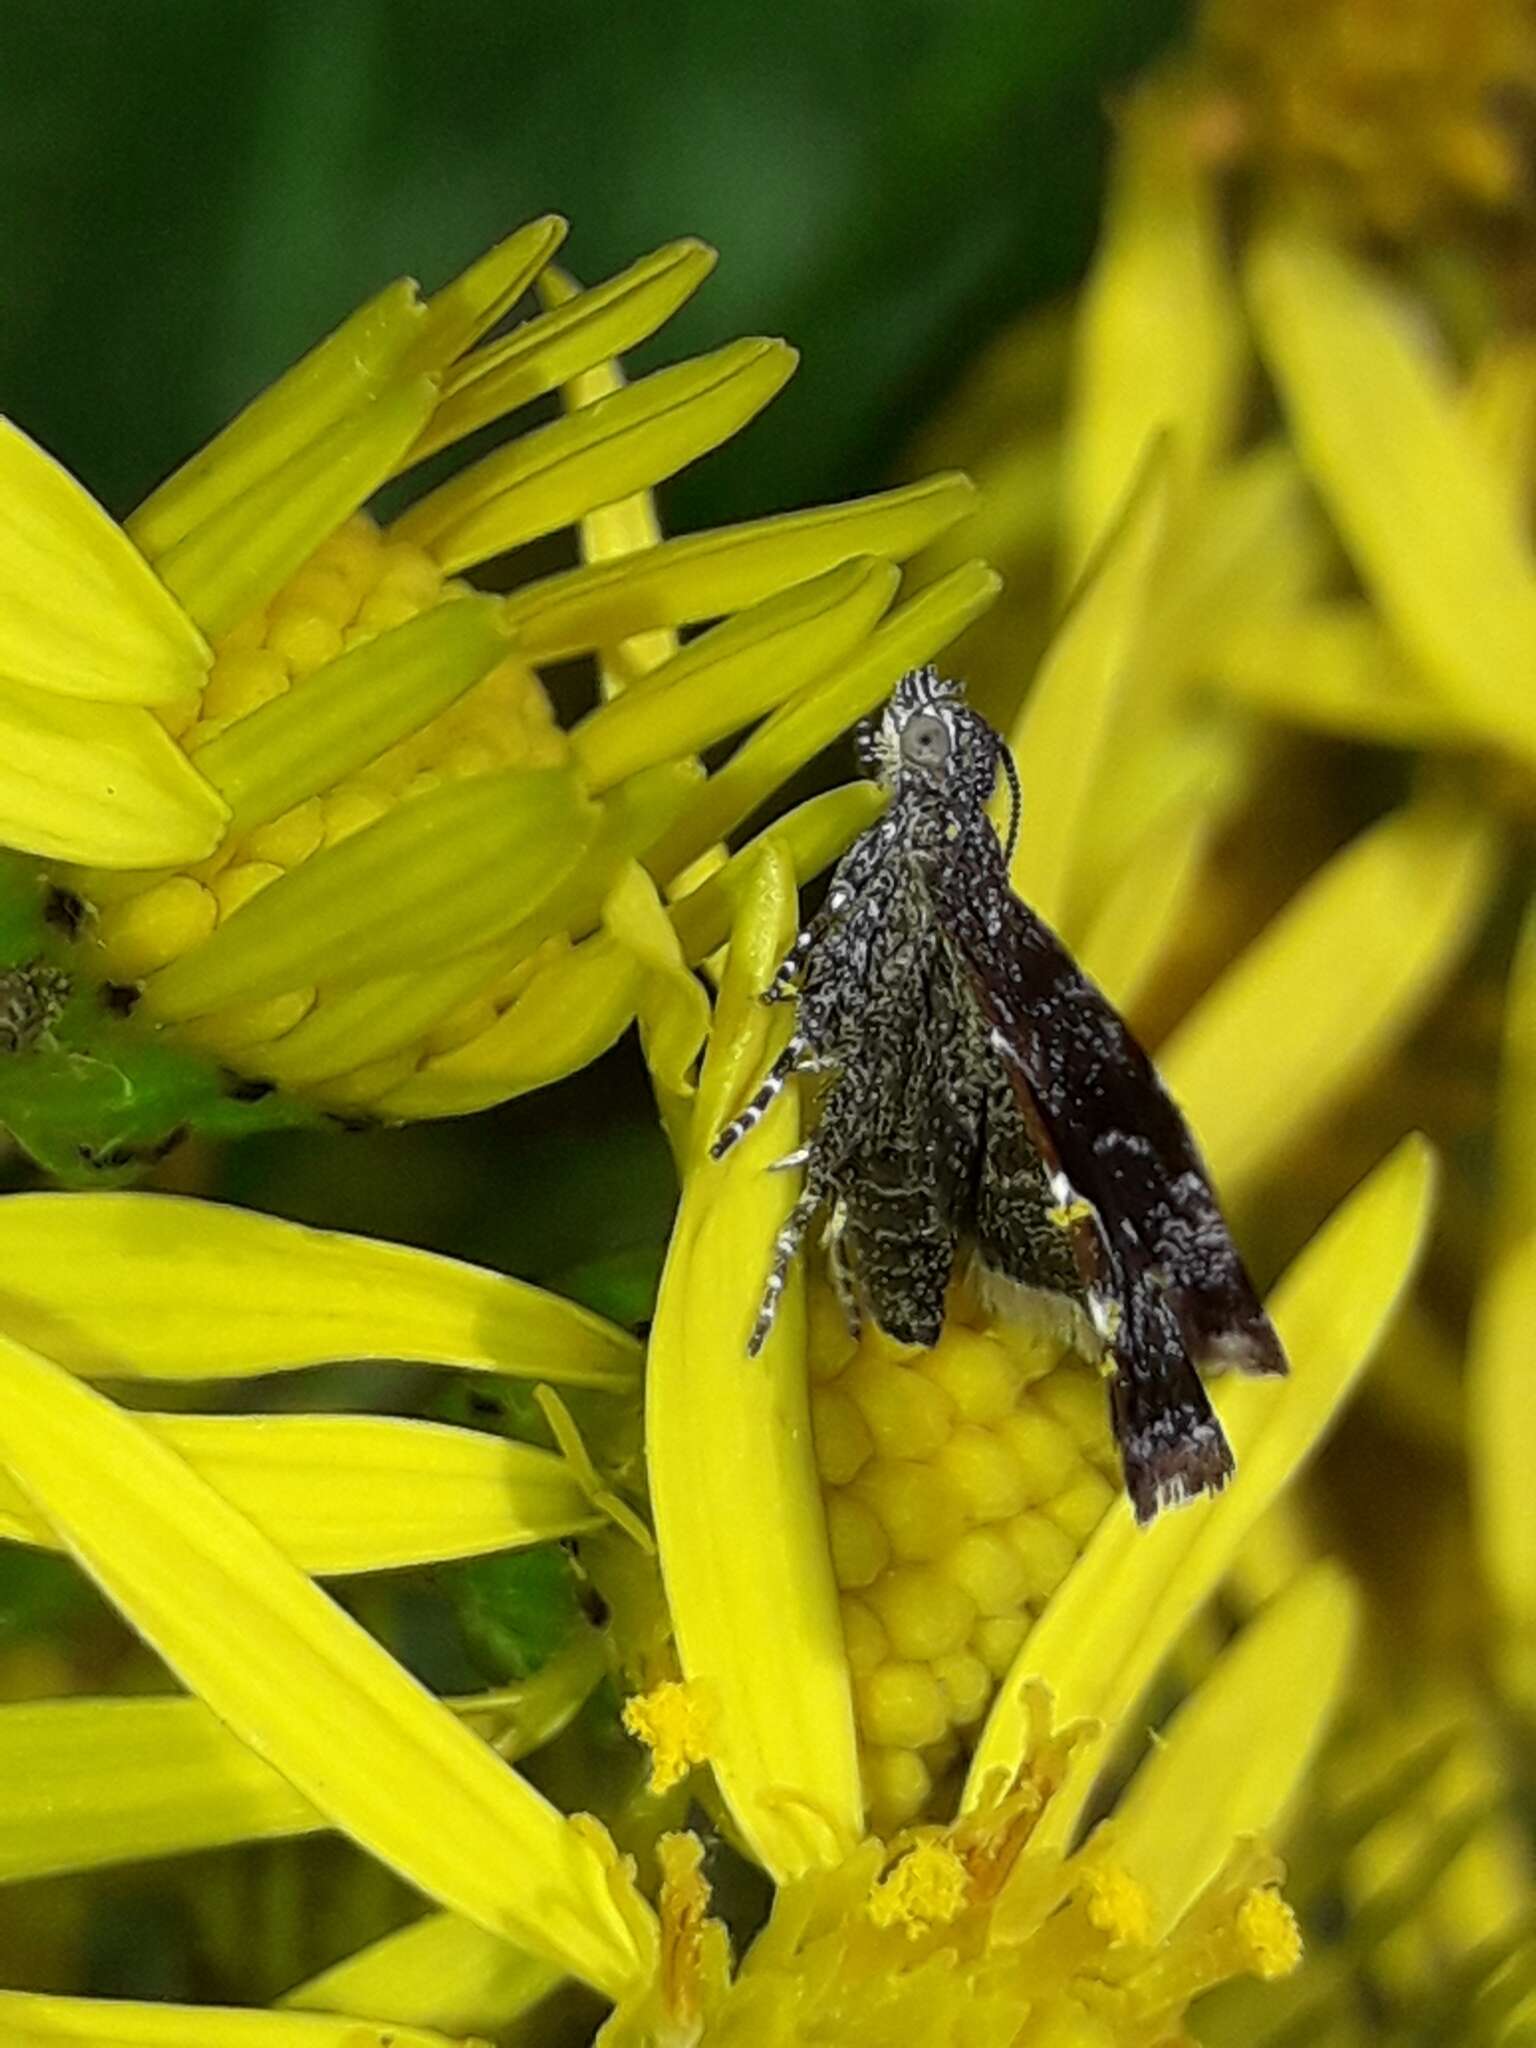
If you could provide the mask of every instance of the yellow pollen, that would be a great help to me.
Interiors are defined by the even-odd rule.
[[[1151,1923],[1150,1904],[1144,1888],[1125,1872],[1112,1865],[1105,1865],[1090,1870],[1086,1890],[1086,1910],[1091,1924],[1115,1943],[1143,1944],[1149,1939]]]
[[[650,1749],[652,1756],[650,1790],[658,1795],[680,1782],[695,1765],[707,1759],[713,1726],[713,1708],[694,1681],[663,1681],[646,1693],[633,1695],[626,1701],[621,1715],[626,1729]]]
[[[1066,1205],[1054,1206],[1047,1211],[1047,1220],[1057,1228],[1066,1230],[1083,1221],[1089,1220],[1094,1214],[1092,1205],[1081,1197]]]
[[[953,1848],[940,1838],[919,1842],[896,1862],[875,1884],[866,1907],[870,1918],[879,1928],[899,1927],[914,1940],[933,1927],[947,1925],[958,1917],[969,1901],[970,1884],[966,1866]]]
[[[1267,1981],[1290,1974],[1301,1962],[1303,1946],[1295,1914],[1278,1892],[1269,1886],[1251,1890],[1239,1906],[1236,1917],[1237,1931],[1247,1953],[1248,1966],[1253,1974]]]

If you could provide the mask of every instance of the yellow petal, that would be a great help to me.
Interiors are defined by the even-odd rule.
[[[242,832],[273,819],[310,796],[332,788],[449,707],[509,652],[497,602],[489,598],[468,598],[438,606],[346,652],[305,678],[302,690],[289,690],[261,705],[198,750],[197,767],[229,803],[235,827]]]
[[[507,599],[507,616],[517,641],[529,657],[545,663],[610,645],[643,631],[721,617],[863,553],[903,560],[968,512],[975,493],[967,478],[948,473],[861,500],[710,531],[661,544],[636,557],[594,563],[541,581]]]
[[[634,1388],[640,1349],[631,1338],[587,1311],[523,1282],[412,1248],[314,1229],[233,1207],[158,1193],[15,1194],[0,1201],[0,1327],[85,1377],[229,1378],[353,1359],[405,1359],[618,1390]]]
[[[1189,112],[1168,94],[1148,94],[1123,113],[1104,233],[1088,282],[1076,337],[1076,403],[1071,418],[1067,459],[1067,559],[1074,575],[1103,535],[1151,440],[1168,430],[1180,497],[1222,450],[1232,433],[1246,370],[1244,325],[1230,278],[1218,195]]]
[[[48,692],[138,705],[170,701],[201,688],[212,654],[196,628],[129,539],[67,471],[9,421],[0,418],[0,674]]]
[[[1508,517],[1523,531],[1526,514],[1526,499],[1536,448],[1536,348],[1526,336],[1495,335],[1475,360],[1460,395],[1460,412],[1467,436],[1501,490]]]
[[[413,284],[400,279],[380,292],[236,416],[219,434],[151,494],[127,521],[127,531],[151,560],[158,561],[166,552],[324,436],[342,420],[366,408],[398,377],[406,355],[422,328],[425,313]]]
[[[0,1991],[0,2038],[18,2048],[160,2048],[456,2048],[445,2034],[406,2025],[373,2024],[340,2017],[275,2013],[248,2009],[66,1997],[32,1993]]]
[[[1272,716],[1317,727],[1324,731],[1380,743],[1417,746],[1466,745],[1469,735],[1452,702],[1428,690],[1373,611],[1363,603],[1347,600],[1309,605],[1277,617],[1260,617],[1233,625],[1220,636],[1212,661],[1223,685],[1247,703]]]
[[[252,1044],[243,1062],[245,1068],[289,1090],[303,1091],[416,1043],[459,1006],[495,984],[508,965],[503,947],[490,945],[431,967],[373,978],[344,989],[327,990],[325,1000],[314,1005],[298,1024],[278,1037]]]
[[[1132,651],[1165,523],[1170,485],[1169,452],[1166,442],[1157,441],[1135,471],[1125,502],[1088,567],[1046,654],[1009,741],[1025,791],[1018,844],[1012,868],[1013,885],[1047,923],[1071,932],[1081,893],[1080,852],[1091,800],[1120,697],[1129,680]]]
[[[213,852],[223,835],[228,810],[215,790],[205,782],[148,709],[128,704],[93,703],[0,678],[0,843],[48,858],[107,868],[146,868],[196,861]]]
[[[874,821],[885,805],[885,793],[867,780],[828,791],[791,810],[673,905],[671,913],[686,958],[694,964],[706,958],[727,936],[741,888],[747,883],[763,845],[769,841],[789,859],[797,888],[845,851],[855,837]]]
[[[306,1835],[326,1828],[326,1819],[277,1769],[239,1739],[199,1700],[176,1696],[53,1699],[0,1704],[0,1883],[241,1843]],[[448,1704],[509,1760],[540,1749],[570,1723],[602,1674],[602,1656],[596,1635],[549,1661],[534,1678],[499,1692]],[[499,1938],[480,1931],[485,1946]],[[422,2014],[423,2023],[449,2024]]]
[[[1134,849],[1124,870],[1102,895],[1077,951],[1084,970],[1103,988],[1122,1011],[1134,1011],[1137,1000],[1189,924],[1217,822],[1214,804],[1200,798],[1177,806],[1151,824]]]
[[[1536,1325],[1536,911],[1528,911],[1509,989],[1499,1123],[1499,1179],[1494,1238],[1474,1309],[1467,1365],[1467,1394],[1474,1515],[1482,1559],[1502,1622],[1517,1633],[1523,1653],[1510,1673],[1523,1692],[1529,1689],[1536,1632],[1536,1517],[1531,1510],[1531,1460],[1536,1451],[1536,1418],[1530,1393],[1531,1332]]]
[[[1159,1061],[1165,1079],[1190,1118],[1219,1184],[1229,1196],[1251,1187],[1277,1157],[1311,1130],[1327,1108],[1364,1078],[1423,1010],[1474,936],[1493,875],[1490,835],[1477,813],[1423,801],[1373,827],[1327,864],[1234,964],[1162,1048]]]
[[[617,1896],[629,1882],[599,1849],[431,1697],[370,1637],[167,1447],[103,1397],[24,1346],[0,1339],[0,1457],[65,1539],[71,1552],[177,1675],[241,1738],[269,1760],[333,1822],[430,1896],[614,1995],[647,1976],[650,1960]]]
[[[663,1096],[692,1092],[689,1075],[710,1026],[709,1004],[701,983],[686,964],[677,934],[650,876],[636,863],[630,863],[609,895],[604,910],[605,925],[640,965],[644,973],[638,1000],[642,1044],[647,1063]]]
[[[1114,1858],[1145,1887],[1154,1905],[1151,1940],[1162,1940],[1228,1862],[1234,1843],[1248,1836],[1273,1841],[1285,1824],[1336,1712],[1349,1674],[1360,1603],[1352,1583],[1338,1566],[1325,1561],[1280,1595],[1250,1623],[1172,1718],[1114,1808]]]
[[[532,286],[565,239],[569,223],[560,215],[547,213],[511,233],[428,299],[421,334],[410,356],[411,367],[434,373],[445,371],[454,357],[491,330]]]
[[[415,1073],[387,1092],[378,1104],[381,1114],[411,1118],[467,1114],[575,1073],[613,1045],[633,1021],[644,981],[644,970],[635,955],[612,934],[604,933],[581,942],[539,969],[492,1026],[451,1051],[424,1061]]]
[[[762,851],[743,897],[698,1098],[692,1158],[663,1276],[652,1335],[647,1390],[647,1462],[663,1575],[683,1670],[711,1714],[713,1770],[751,1853],[780,1881],[842,1858],[859,1839],[862,1820],[851,1697],[806,1404],[804,1307],[796,1280],[785,1290],[774,1334],[758,1359],[745,1356],[774,1238],[795,1191],[785,1177],[762,1169],[794,1143],[794,1107],[786,1100],[721,1163],[706,1158],[707,1141],[743,1100],[780,1035],[758,998],[794,935],[795,896],[789,861],[771,845]]]
[[[1373,272],[1298,227],[1276,226],[1256,240],[1251,261],[1250,288],[1262,344],[1280,386],[1303,458],[1388,624],[1430,682],[1462,717],[1525,755],[1536,751],[1536,704],[1525,682],[1536,659],[1536,569],[1493,473],[1479,457],[1445,382],[1428,359],[1411,312]]]
[[[488,2032],[508,2027],[559,1983],[561,1974],[544,1961],[491,1935],[472,1922],[451,1914],[428,1914],[345,1959],[287,1993],[281,2004],[293,2009],[352,2014],[365,2018],[440,2028],[449,2032]]]
[[[450,782],[403,802],[371,824],[282,875],[224,920],[203,945],[181,956],[146,983],[146,1014],[168,1022],[309,985],[322,976],[345,983],[435,962],[495,940],[532,911],[574,867],[595,834],[599,816],[568,769],[510,769]]]
[[[965,1805],[976,1805],[999,1770],[1011,1778],[1029,1741],[1029,1686],[1041,1681],[1050,1689],[1058,1726],[1086,1718],[1100,1727],[1076,1746],[1065,1786],[1052,1802],[1044,1826],[1052,1844],[1069,1838],[1114,1737],[1198,1609],[1218,1586],[1248,1533],[1315,1446],[1389,1327],[1422,1252],[1432,1207],[1432,1156],[1421,1139],[1408,1139],[1336,1213],[1284,1277],[1270,1305],[1293,1372],[1287,1380],[1223,1379],[1214,1398],[1237,1458],[1237,1475],[1226,1491],[1165,1515],[1149,1529],[1137,1528],[1123,1499],[1108,1513],[1029,1635],[988,1717],[966,1781]]]
[[[449,571],[459,570],[571,522],[595,507],[660,482],[730,437],[768,403],[793,372],[796,356],[783,342],[749,338],[700,358],[655,373],[563,418],[530,430],[417,502],[391,528],[392,536],[425,548]]]
[[[437,390],[428,378],[416,378],[390,388],[370,404],[350,414],[205,517],[156,559],[157,572],[206,634],[217,638],[263,604],[290,578],[318,545],[367,501],[390,474],[431,413]]]
[[[668,832],[646,854],[647,865],[659,876],[672,877],[730,832],[836,738],[885,699],[902,673],[930,658],[992,604],[1002,584],[988,564],[972,561],[951,572],[887,614],[857,653],[783,705],[745,740]]]
[[[678,655],[583,720],[572,734],[573,751],[590,789],[598,793],[621,778],[670,757],[697,752],[755,719],[848,656],[870,633],[895,596],[900,574],[893,564],[861,556],[747,609],[690,642]]]
[[[444,379],[444,397],[410,456],[414,461],[456,441],[648,338],[688,299],[714,266],[715,252],[698,240],[683,239],[664,246],[604,283],[584,291],[458,361]]]
[[[430,1562],[560,1538],[600,1523],[583,1488],[562,1457],[497,1436],[395,1417],[320,1414],[288,1416],[141,1416],[142,1425],[156,1433],[305,1571],[313,1575],[336,1575]],[[5,1475],[0,1472],[0,1538],[60,1548],[58,1537]]]

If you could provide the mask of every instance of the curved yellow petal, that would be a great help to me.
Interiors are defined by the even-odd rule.
[[[648,1977],[651,1958],[637,1936],[639,1900],[618,1903],[628,1880],[594,1843],[498,1758],[168,1447],[102,1396],[26,1347],[0,1339],[0,1455],[88,1572],[179,1677],[243,1740],[272,1762],[328,1819],[432,1897],[615,1996]]]
[[[1088,282],[1075,339],[1075,401],[1068,436],[1066,510],[1069,567],[1075,575],[1103,535],[1152,437],[1170,430],[1180,495],[1222,450],[1234,427],[1247,363],[1244,322],[1232,282],[1219,196],[1192,114],[1172,93],[1144,94],[1123,111],[1104,231]]]
[[[148,710],[137,705],[90,702],[0,678],[0,843],[48,858],[107,868],[142,868],[196,861],[213,851],[224,835],[228,808]]]
[[[1481,456],[1407,308],[1377,273],[1300,226],[1281,222],[1253,242],[1248,281],[1261,344],[1278,382],[1304,460],[1385,618],[1427,678],[1467,721],[1528,757],[1536,750],[1536,706],[1526,681],[1536,660],[1536,566],[1492,466]]]
[[[167,1696],[56,1699],[0,1704],[0,1883],[246,1842],[299,1836],[323,1830],[328,1821],[281,1773],[229,1730],[201,1700]],[[495,1694],[447,1704],[510,1760],[540,1748],[568,1725],[602,1674],[602,1652],[595,1635],[549,1662],[534,1678]]]
[[[1402,1144],[1330,1220],[1283,1278],[1270,1305],[1293,1371],[1287,1380],[1224,1379],[1214,1397],[1236,1455],[1237,1475],[1225,1492],[1165,1515],[1149,1529],[1137,1528],[1123,1499],[1105,1515],[1077,1562],[1027,1638],[984,1726],[966,1783],[965,1804],[975,1806],[1000,1771],[1011,1780],[1029,1741],[1029,1687],[1043,1681],[1052,1695],[1058,1725],[1087,1718],[1099,1729],[1077,1744],[1065,1786],[1053,1801],[1044,1825],[1053,1844],[1069,1837],[1115,1735],[1195,1612],[1218,1586],[1246,1535],[1318,1442],[1390,1325],[1422,1250],[1431,1211],[1432,1157],[1422,1139]]]
[[[634,1340],[584,1309],[526,1283],[413,1248],[308,1227],[228,1206],[149,1192],[84,1192],[77,1194],[19,1194],[0,1199],[0,1329],[83,1376],[182,1379],[236,1377],[351,1359],[408,1359],[575,1385],[633,1389],[641,1354]]]
[[[290,2009],[351,2014],[366,2018],[439,2028],[451,2033],[496,2031],[511,2025],[561,1981],[561,1973],[544,1961],[494,1936],[472,1922],[450,1913],[428,1914],[346,1958],[288,1992],[279,2003]]]
[[[1156,554],[1165,529],[1170,483],[1170,448],[1157,440],[1133,472],[1123,504],[1089,565],[1049,646],[1009,740],[1024,790],[1019,839],[1012,866],[1012,885],[1050,925],[1073,933],[1081,894],[1081,842],[1118,702],[1130,679],[1132,650],[1142,618]]]
[[[900,573],[892,563],[860,557],[758,603],[695,639],[668,662],[591,714],[572,733],[572,751],[594,793],[670,757],[697,752],[755,719],[845,659],[869,635],[895,595]]]
[[[324,1576],[388,1569],[557,1539],[600,1524],[586,1492],[562,1457],[489,1434],[390,1416],[310,1414],[286,1416],[140,1416],[143,1424],[164,1440],[308,1574]],[[60,1549],[59,1536],[0,1470],[0,1538]]]
[[[575,866],[597,831],[599,815],[568,768],[504,770],[445,783],[395,807],[369,825],[284,873],[223,921],[206,941],[151,977],[144,991],[145,1014],[178,1022],[230,1004],[288,992],[324,978],[346,982],[438,962],[502,936],[533,910]]]
[[[630,863],[604,905],[605,924],[644,970],[637,1003],[642,1042],[647,1063],[663,1095],[676,1096],[691,1092],[690,1072],[709,1029],[711,1011],[702,985],[685,961],[678,935],[648,873],[637,863]]]
[[[0,2037],[15,2048],[156,2048],[457,2048],[441,2031],[319,2014],[291,2014],[240,2008],[66,1997],[48,1994],[0,1991]]]
[[[777,394],[794,370],[796,355],[784,342],[749,337],[707,355],[651,374],[549,424],[531,429],[418,501],[391,526],[391,536],[424,548],[452,573],[577,520],[594,508],[659,483],[736,433]]]
[[[1136,844],[1125,868],[1103,892],[1077,950],[1080,963],[1122,1011],[1133,1012],[1139,997],[1188,923],[1218,822],[1217,806],[1209,797],[1196,797],[1155,818]]]
[[[1409,807],[1366,832],[1324,867],[1224,975],[1160,1050],[1159,1064],[1169,1087],[1186,1111],[1218,1182],[1229,1198],[1249,1188],[1382,1058],[1422,1011],[1473,939],[1494,873],[1492,836],[1482,816],[1471,810],[1427,800]]]
[[[965,476],[952,472],[860,500],[771,518],[668,541],[635,556],[595,562],[542,581],[506,599],[507,619],[523,652],[542,663],[605,647],[652,628],[677,626],[726,615],[863,553],[902,561],[965,514],[974,502],[974,488]]]
[[[528,320],[456,362],[444,377],[444,396],[411,456],[413,462],[467,435],[647,339],[693,294],[715,265],[715,251],[696,239],[684,238],[661,247],[603,283],[577,292],[568,300]]]
[[[1337,1565],[1324,1561],[1281,1594],[1244,1629],[1170,1721],[1114,1806],[1114,1861],[1142,1883],[1153,1903],[1152,1941],[1163,1939],[1228,1861],[1234,1842],[1248,1836],[1271,1840],[1283,1827],[1337,1710],[1349,1673],[1361,1602],[1351,1581]]]
[[[785,1289],[774,1334],[758,1359],[745,1355],[775,1235],[795,1192],[791,1180],[763,1169],[794,1142],[795,1112],[787,1099],[719,1163],[707,1158],[708,1142],[748,1094],[781,1032],[758,999],[793,937],[795,898],[790,863],[769,841],[745,886],[697,1100],[687,1171],[653,1324],[647,1385],[647,1456],[661,1565],[682,1668],[708,1715],[714,1773],[749,1849],[781,1881],[842,1858],[860,1837],[862,1817],[850,1686],[809,1425],[803,1303],[797,1279]]]
[[[1469,729],[1452,703],[1428,689],[1373,610],[1360,601],[1315,603],[1284,614],[1241,621],[1221,635],[1212,664],[1224,687],[1266,714],[1356,738],[1398,745],[1466,745]]]
[[[340,419],[318,438],[303,444],[282,464],[218,507],[155,559],[157,572],[206,634],[216,638],[265,604],[326,538],[371,497],[391,473],[432,412],[437,388],[429,378],[417,377],[385,389],[375,401]]]
[[[197,628],[126,535],[65,469],[8,420],[0,419],[0,675],[66,696],[143,705],[174,700],[202,687],[212,655]]]

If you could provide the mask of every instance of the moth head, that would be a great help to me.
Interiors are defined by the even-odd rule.
[[[932,799],[963,808],[985,805],[993,793],[1005,752],[1002,742],[985,720],[965,703],[964,686],[928,666],[904,674],[883,714],[863,729],[859,738],[864,769],[895,794]]]

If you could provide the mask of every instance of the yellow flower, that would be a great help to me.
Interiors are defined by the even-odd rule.
[[[69,1089],[79,1143],[109,1166],[190,1115],[207,1122],[213,1063],[291,1100],[394,1117],[462,1113],[573,1070],[612,1042],[649,1000],[646,893],[694,891],[690,866],[878,697],[889,675],[934,650],[990,599],[996,582],[980,564],[902,604],[896,565],[967,509],[971,488],[955,474],[863,501],[662,541],[650,488],[742,428],[782,386],[795,360],[782,342],[747,340],[626,384],[615,358],[656,330],[708,273],[712,253],[693,241],[673,244],[586,292],[551,265],[564,225],[551,217],[520,231],[434,296],[392,284],[250,406],[118,528],[49,457],[12,426],[1,429],[0,838],[30,856],[7,870],[0,913],[27,1056],[0,1109],[56,1170],[68,1162]],[[418,495],[381,526],[361,508],[387,483],[551,392],[563,409]],[[474,591],[463,575],[570,526],[577,530],[579,566],[531,575],[514,560],[506,596]],[[599,698],[568,730],[557,720],[540,671],[581,657],[597,666]],[[837,852],[847,828],[824,809],[805,820],[799,847],[809,869]],[[725,935],[706,903],[677,909],[698,959]],[[87,1068],[118,1075],[116,1124],[80,1085]],[[696,755],[773,713],[713,777]],[[536,284],[545,309],[507,328],[505,317]],[[715,621],[712,629],[679,646],[677,628]]]

